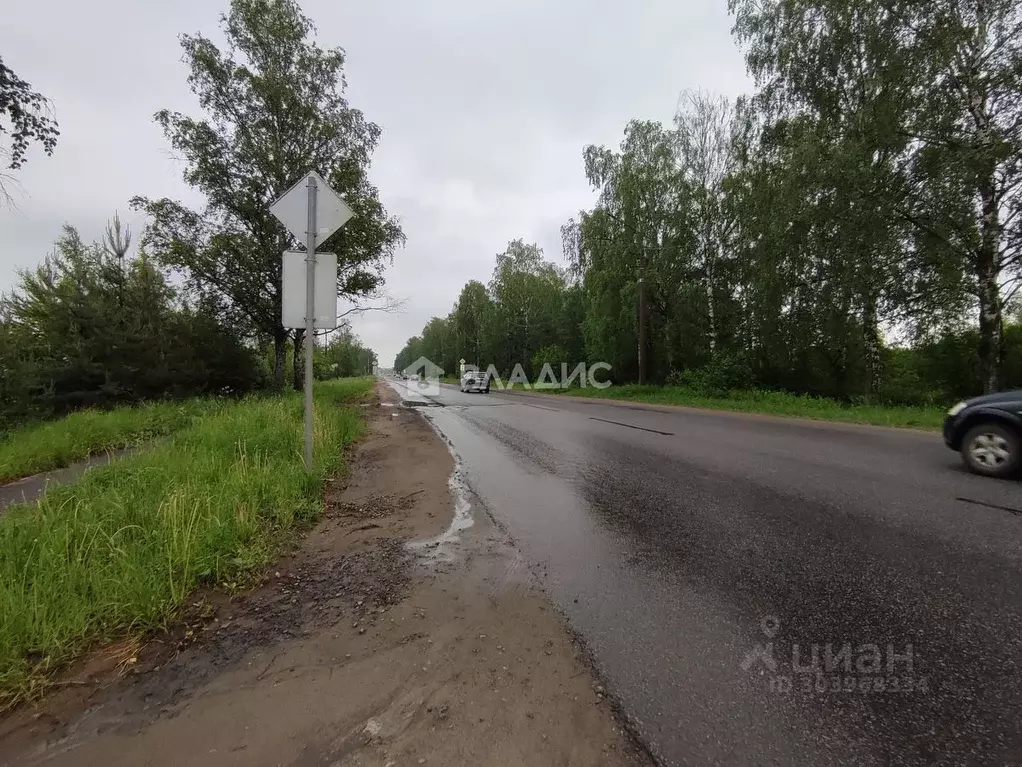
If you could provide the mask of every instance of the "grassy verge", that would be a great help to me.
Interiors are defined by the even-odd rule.
[[[0,484],[36,473],[62,467],[93,454],[126,447],[172,433],[188,425],[195,416],[215,410],[220,405],[214,400],[195,399],[182,402],[148,404],[136,407],[123,407],[108,411],[79,411],[59,420],[27,426],[13,431],[0,444]]]
[[[292,529],[315,519],[320,512],[322,480],[341,465],[342,448],[360,435],[363,425],[359,408],[344,406],[362,399],[374,383],[372,378],[329,381],[317,384],[316,457],[314,472],[306,475],[302,465],[302,399],[299,394],[243,400],[202,415],[155,448],[90,472],[77,484],[52,490],[36,505],[13,507],[0,519],[0,708],[39,693],[54,670],[96,644],[124,633],[145,634],[172,621],[186,596],[199,584],[235,585],[248,572],[270,560]]]
[[[823,398],[768,391],[736,391],[725,397],[709,397],[678,387],[623,385],[600,389],[591,388],[579,389],[538,390],[542,393],[558,393],[578,396],[633,401],[654,404],[677,405],[720,410],[745,412],[904,428],[941,429],[946,408],[873,405],[854,405]]]

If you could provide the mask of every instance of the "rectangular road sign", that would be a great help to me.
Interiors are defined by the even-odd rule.
[[[306,328],[306,254],[302,251],[288,251],[283,254],[282,269],[282,321],[285,328]],[[315,294],[315,329],[332,329],[337,327],[337,255],[330,253],[316,253],[314,286]]]

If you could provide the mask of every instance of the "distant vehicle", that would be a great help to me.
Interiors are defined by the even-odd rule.
[[[943,431],[945,441],[948,447],[961,453],[964,462],[971,471],[988,477],[1005,478],[1018,474],[1022,466],[1022,391],[1011,391],[977,397],[958,403],[947,412]]]
[[[484,371],[468,370],[461,377],[460,389],[462,392],[481,391],[484,393],[489,393],[490,387],[490,382],[488,373]]]

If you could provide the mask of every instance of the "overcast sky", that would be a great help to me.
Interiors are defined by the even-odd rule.
[[[725,0],[304,0],[303,9],[317,23],[319,43],[347,50],[348,100],[384,129],[371,172],[386,208],[401,219],[408,241],[387,273],[388,292],[407,302],[402,314],[367,314],[353,323],[359,335],[388,366],[407,338],[417,333],[431,316],[446,315],[466,280],[489,280],[496,254],[517,237],[540,244],[549,259],[561,262],[560,224],[594,199],[583,174],[581,150],[589,142],[617,146],[628,119],[670,120],[681,90],[698,87],[731,96],[750,90],[742,59],[731,38]],[[132,195],[165,196],[196,202],[151,115],[161,107],[199,114],[186,83],[177,34],[200,32],[212,37],[228,1],[40,0],[6,4],[0,35],[0,53],[7,65],[53,101],[62,134],[53,158],[33,151],[14,192],[18,209],[0,209],[0,291],[12,287],[18,268],[32,267],[48,253],[64,222],[75,224],[87,239],[99,239],[107,219],[118,210],[137,233],[145,223],[127,209]]]

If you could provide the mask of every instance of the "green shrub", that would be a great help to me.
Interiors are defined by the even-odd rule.
[[[710,362],[702,367],[686,370],[678,374],[673,374],[669,383],[683,387],[701,395],[715,397],[722,397],[734,390],[744,390],[754,388],[755,379],[751,367],[743,356],[729,352],[723,351],[714,355]]]

